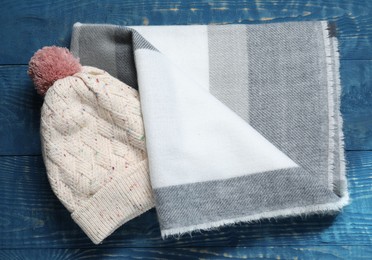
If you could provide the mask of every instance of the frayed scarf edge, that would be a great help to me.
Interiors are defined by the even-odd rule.
[[[161,231],[161,235],[163,239],[171,237],[176,239],[180,239],[183,234],[188,234],[192,237],[193,234],[198,233],[202,233],[202,231],[217,230],[222,227],[231,226],[241,223],[257,223],[263,220],[268,220],[273,219],[275,220],[287,217],[299,216],[303,218],[315,215],[332,215],[342,210],[342,208],[350,203],[349,193],[346,193],[340,200],[336,202],[317,205],[313,205],[304,207],[299,207],[267,212],[256,214],[249,216],[231,219],[227,219],[208,223],[164,230]]]

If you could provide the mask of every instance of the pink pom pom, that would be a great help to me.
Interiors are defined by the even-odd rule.
[[[45,95],[46,91],[54,84],[54,82],[65,77],[73,75],[81,70],[81,65],[78,59],[74,57],[70,51],[66,48],[59,47],[55,46],[45,47],[37,51],[31,59],[29,65],[28,73],[35,85],[37,92],[41,95]]]

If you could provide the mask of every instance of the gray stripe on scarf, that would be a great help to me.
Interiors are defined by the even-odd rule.
[[[157,213],[162,216],[159,219],[162,230],[174,228],[178,228],[223,220],[249,216],[269,211],[273,211],[326,203],[337,202],[339,198],[323,184],[316,180],[307,172],[300,168],[293,168],[267,172],[223,180],[212,181],[154,189],[154,195],[157,202]]]
[[[334,138],[335,142],[335,149],[334,153],[336,158],[338,158],[334,163],[335,168],[333,177],[334,191],[339,196],[343,195],[346,191],[346,186],[345,179],[343,182],[343,173],[341,170],[342,165],[344,158],[340,158],[340,149],[343,149],[340,144],[344,141],[341,140],[342,130],[342,122],[339,121],[340,115],[340,108],[341,102],[339,94],[333,95],[335,104],[334,110],[336,123],[335,128],[336,129]],[[338,72],[336,67],[334,64],[333,69],[334,81],[338,80],[337,78]],[[332,45],[332,53],[337,52],[336,46]],[[336,28],[335,25],[331,27],[333,32]],[[335,63],[335,59],[332,59],[333,63]]]
[[[210,91],[219,99],[248,122],[258,131],[301,166],[317,175],[320,182],[327,183],[328,155],[328,112],[326,63],[320,23],[305,22],[301,24],[293,23],[221,27],[217,26],[209,26],[208,31],[210,54]],[[340,161],[336,158],[335,165],[338,173]],[[335,174],[335,181],[339,180],[339,175]]]
[[[210,93],[248,122],[249,116],[249,98],[248,75],[248,59],[246,31],[246,25],[233,25],[229,27],[225,26],[212,26],[214,25],[208,27],[208,44],[210,56],[209,67],[210,72],[209,76],[210,80]]]
[[[319,179],[319,183],[328,183],[328,171],[329,141],[328,96],[326,66],[321,23],[306,22],[301,24],[291,23],[286,24],[280,23],[249,27],[247,41],[249,55],[250,117],[250,122],[252,126],[271,142],[298,164],[312,173]]]
[[[83,27],[78,26],[74,28],[74,32],[71,47],[71,49],[75,56],[79,57],[82,64],[86,66],[92,66],[106,70],[113,76],[119,79],[128,85],[138,90],[137,76],[134,59],[134,51],[137,49],[149,49],[155,51],[159,51],[145,39],[136,31],[130,28],[126,27],[102,25],[101,26],[91,25],[88,24]],[[79,46],[84,46],[84,48],[79,48]]]

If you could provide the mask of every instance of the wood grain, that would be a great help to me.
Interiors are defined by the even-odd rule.
[[[331,20],[337,23],[341,57],[341,78],[343,87],[342,102],[346,148],[350,150],[372,150],[372,0],[326,0],[322,1],[290,0],[177,1],[165,0],[152,1],[148,0],[89,0],[83,1],[63,0],[35,1],[2,0],[0,11],[0,197],[0,259],[197,259],[262,259],[372,259],[372,241],[372,151],[347,152],[348,174],[352,203],[336,216],[317,216],[266,221],[223,228],[218,231],[162,241],[154,209],[124,225],[101,245],[93,246],[80,229],[71,219],[68,212],[55,197],[50,188],[40,153],[39,124],[42,99],[35,92],[26,74],[27,67],[18,65],[25,65],[36,50],[46,45],[69,46],[72,25],[76,22],[109,23],[124,25],[218,24],[245,23],[261,23],[314,20]]]
[[[41,154],[40,145],[39,129],[40,119],[40,108],[42,104],[42,98],[37,95],[32,83],[28,77],[27,72],[27,66],[0,66],[0,155],[26,155]]]
[[[341,110],[343,115],[344,121],[345,148],[349,150],[372,150],[372,61],[355,61],[345,60],[341,62],[341,67],[340,71],[342,83],[342,89]]]
[[[0,258],[4,260],[25,259],[49,259],[68,260],[66,259],[80,260],[91,259],[89,260],[108,259],[180,259],[184,260],[191,259],[295,259],[320,259],[324,260],[331,259],[344,259],[348,260],[369,259],[365,257],[372,252],[371,246],[342,246],[337,248],[325,246],[309,246],[295,247],[255,247],[233,248],[229,247],[183,248],[106,248],[102,249],[98,248],[94,249],[34,249],[12,250],[4,250],[0,251]]]
[[[26,64],[35,51],[45,45],[69,46],[72,24],[78,21],[88,23],[110,23],[123,25],[206,24],[257,23],[314,20],[332,20],[337,22],[341,49],[341,59],[372,59],[372,17],[371,13],[372,1],[366,0],[351,1],[347,0],[302,1],[286,0],[244,0],[226,1],[222,0],[214,1],[173,1],[169,0],[149,1],[123,1],[119,0],[103,1],[90,0],[86,1],[62,0],[50,0],[47,5],[44,0],[27,1],[3,0],[0,21],[2,27],[0,31],[0,64]]]
[[[231,247],[298,246],[338,245],[349,246],[367,246],[371,244],[372,238],[372,204],[371,185],[372,159],[371,152],[347,152],[349,180],[352,204],[348,206],[337,216],[316,216],[304,218],[294,218],[279,220],[264,221],[254,224],[244,224],[233,227],[222,228],[218,231],[198,233],[191,236],[184,236],[181,240],[173,239],[161,240],[155,209],[148,212],[124,225],[104,242],[100,247],[129,247],[133,248],[150,247],[209,247],[227,246]],[[0,168],[3,172],[0,176],[0,235],[0,248],[84,248],[92,246],[90,242],[70,217],[68,212],[55,197],[50,189],[43,164],[40,156],[1,156],[0,161]]]

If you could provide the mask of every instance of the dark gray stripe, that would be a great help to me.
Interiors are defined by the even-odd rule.
[[[133,38],[132,40],[133,33],[131,29],[122,27],[116,27],[114,37],[116,58],[117,70],[117,77],[124,82],[133,88],[138,89],[136,68],[135,67],[134,55],[133,44]]]
[[[155,51],[159,51],[153,46],[136,31],[130,28],[110,25],[94,25],[88,24],[79,26],[74,29],[74,35],[71,47],[72,52],[79,57],[82,65],[93,66],[105,70],[111,75],[119,79],[131,87],[138,89],[136,69],[134,59],[134,51],[137,49],[149,49]]]
[[[114,35],[116,58],[117,70],[118,78],[133,88],[138,89],[137,76],[134,57],[134,51],[138,49],[147,49],[155,51],[159,51],[153,46],[136,31],[130,28],[124,27],[117,27],[115,31],[115,37]]]
[[[132,28],[133,32],[133,40],[134,50],[143,49],[154,50],[152,51],[160,52],[150,43],[141,35],[136,31],[133,29]]]
[[[211,24],[208,29],[209,65],[209,69],[210,93],[231,109],[237,114],[248,122],[249,118],[248,106],[249,98],[248,75],[248,59],[246,31],[246,25],[217,26]]]
[[[339,199],[332,191],[328,190],[324,183],[316,179],[307,172],[300,168],[293,168],[267,172],[224,180],[204,182],[155,189],[154,192],[160,224],[162,230],[185,227],[194,225],[244,217],[261,213],[319,204],[337,202]]]
[[[320,22],[305,22],[303,23],[281,23],[253,26],[249,26],[247,32],[247,39],[249,62],[249,84],[250,90],[249,103],[250,123],[254,128],[299,165],[311,172],[323,183],[328,183],[328,168],[329,122],[327,78],[322,29]]]
[[[82,25],[78,28],[80,33],[78,42],[79,46],[77,47],[78,51],[78,56],[82,65],[87,66],[91,66],[99,68],[105,70],[110,74],[115,77],[117,77],[117,71],[115,53],[115,43],[114,39],[115,31],[116,26],[104,26],[86,25]]]

